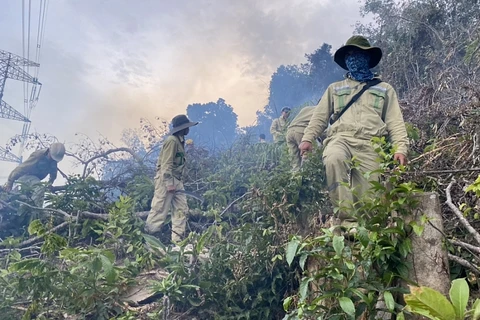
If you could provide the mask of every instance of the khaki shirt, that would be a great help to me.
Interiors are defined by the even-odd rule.
[[[355,137],[362,140],[369,140],[373,137],[389,136],[391,142],[397,146],[397,153],[407,155],[408,147],[409,143],[405,125],[396,93],[392,86],[384,82],[382,82],[370,88],[332,125],[328,131],[325,145],[334,136],[342,136]],[[327,127],[330,116],[334,113],[338,113],[342,110],[355,94],[359,92],[365,84],[351,79],[345,79],[345,80],[331,84],[327,89],[315,109],[309,124],[305,131],[303,141],[311,142],[322,134]],[[385,122],[382,119],[382,109],[386,107]]]
[[[303,134],[305,129],[308,125],[315,109],[315,107],[313,106],[309,106],[301,109],[300,111],[291,122],[289,126],[288,127],[287,131],[293,131],[297,133]]]
[[[185,166],[185,160],[184,137],[182,136],[176,137],[178,136],[170,135],[164,142],[157,164],[157,177],[163,180],[166,186],[171,186],[176,184],[175,182],[182,180]]]
[[[26,161],[22,163],[13,170],[10,174],[8,178],[8,183],[11,184],[23,176],[28,175],[32,175],[42,180],[49,174],[49,183],[53,183],[57,176],[57,162],[48,156],[49,149],[42,149],[36,151],[32,153]]]
[[[285,140],[285,130],[287,125],[287,121],[282,117],[273,120],[272,124],[270,128],[270,133],[272,134],[274,142],[283,141]]]

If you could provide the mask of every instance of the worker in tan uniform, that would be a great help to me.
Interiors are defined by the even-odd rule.
[[[157,164],[157,169],[155,179],[155,189],[150,212],[146,220],[145,231],[152,234],[160,231],[171,209],[172,233],[171,238],[174,243],[179,242],[183,239],[186,225],[186,213],[188,209],[186,195],[177,191],[184,191],[183,178],[185,163],[185,137],[189,132],[189,128],[198,124],[198,122],[192,122],[184,115],[178,115],[172,119],[172,129],[169,136],[164,141]]]
[[[24,184],[32,188],[32,195],[31,197],[37,207],[43,207],[45,188],[40,182],[49,175],[48,185],[51,186],[57,177],[57,163],[61,161],[65,154],[65,146],[61,143],[52,143],[49,148],[38,150],[32,153],[27,160],[15,168],[10,174],[4,188],[7,191],[11,191],[14,183],[17,182],[21,184]]]
[[[363,174],[367,172],[371,172],[379,168],[378,156],[370,142],[373,137],[387,136],[395,147],[394,159],[401,165],[405,165],[407,161],[407,152],[409,143],[405,125],[396,92],[392,86],[374,75],[370,69],[376,66],[382,58],[382,52],[380,48],[371,46],[367,39],[362,36],[353,36],[334,55],[335,62],[348,72],[345,80],[331,84],[327,89],[315,109],[309,124],[305,131],[300,148],[302,154],[312,150],[312,142],[327,128],[330,119],[330,126],[324,143],[325,147],[323,157],[326,173],[329,193],[333,204],[351,206],[354,199],[351,189],[355,190],[355,195],[360,195],[368,191],[371,185]],[[341,225],[355,225],[356,218],[350,213],[340,210],[338,215]],[[359,162],[358,167],[352,168],[350,162],[354,156]],[[369,181],[380,179],[377,173],[370,175]],[[343,182],[351,187],[346,187]]]
[[[278,118],[273,120],[273,121],[270,128],[270,133],[271,133],[273,137],[273,141],[276,143],[281,143],[285,142],[285,133],[287,126],[287,121],[290,114],[291,109],[288,107],[284,107],[281,111],[281,116]]]
[[[300,153],[299,145],[301,144],[305,129],[308,125],[313,114],[315,107],[313,106],[308,106],[303,108],[302,108],[289,125],[287,129],[286,136],[286,141],[290,158],[292,169],[293,171],[297,171],[300,167],[302,162],[302,157]]]

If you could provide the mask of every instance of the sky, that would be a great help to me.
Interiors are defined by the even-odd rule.
[[[267,102],[269,81],[274,71],[282,64],[297,64],[305,61],[304,54],[312,52],[324,43],[330,43],[335,50],[352,35],[356,21],[366,21],[360,15],[359,0],[151,0],[49,0],[44,40],[41,48],[39,80],[43,85],[38,104],[31,114],[31,131],[55,135],[62,142],[75,143],[78,133],[83,133],[94,139],[102,135],[117,143],[124,129],[139,127],[140,118],[169,120],[177,114],[185,112],[189,103],[206,103],[223,98],[237,113],[240,126],[252,125],[255,120],[255,112],[262,109]],[[22,0],[3,0],[0,15],[0,49],[22,55]],[[23,111],[23,84],[8,79],[3,99],[18,110]],[[22,123],[0,119],[0,145],[4,146],[11,136],[21,132]],[[30,57],[34,59],[40,0],[33,0],[31,10],[31,42]],[[0,183],[15,165],[0,162]],[[27,12],[28,2],[24,0]]]

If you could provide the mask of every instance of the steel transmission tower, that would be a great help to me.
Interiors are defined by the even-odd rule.
[[[15,120],[24,122],[21,138],[21,143],[23,145],[28,134],[30,123],[29,116],[31,109],[33,109],[37,101],[40,93],[41,85],[38,81],[38,79],[33,77],[23,70],[26,67],[39,67],[39,64],[9,52],[0,50],[0,118],[11,120]],[[24,104],[28,106],[25,109],[25,115],[15,109],[3,100],[4,90],[7,78],[33,84],[29,98],[25,98]],[[21,157],[15,155],[4,148],[0,147],[0,161],[21,162]]]

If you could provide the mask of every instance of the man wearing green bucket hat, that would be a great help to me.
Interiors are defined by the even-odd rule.
[[[145,231],[151,234],[159,232],[166,220],[167,216],[171,209],[172,232],[171,237],[172,242],[177,243],[183,240],[186,224],[186,213],[188,210],[186,195],[178,191],[184,190],[183,180],[183,176],[185,165],[185,137],[189,132],[190,128],[198,124],[189,120],[186,115],[178,115],[172,119],[172,129],[169,136],[164,141],[157,164],[157,170],[155,178],[155,186],[154,195],[151,205],[151,210],[146,220]]]
[[[382,57],[382,52],[380,48],[371,46],[368,40],[362,36],[353,36],[334,54],[334,60],[339,66],[348,71],[345,80],[331,84],[327,89],[316,107],[299,147],[302,154],[312,150],[312,143],[329,125],[323,156],[330,198],[335,205],[350,205],[354,203],[354,194],[359,195],[364,194],[370,187],[370,183],[364,176],[364,172],[371,172],[379,168],[378,156],[370,142],[373,137],[388,136],[389,140],[396,146],[394,160],[405,166],[407,161],[408,139],[405,125],[396,93],[392,86],[384,82],[371,71],[380,61]],[[340,209],[337,217],[342,225],[355,225],[356,218],[350,213]],[[369,181],[378,180],[379,175],[374,173],[369,176]],[[359,165],[352,168],[350,161],[355,158]],[[353,195],[351,189],[355,190]]]

